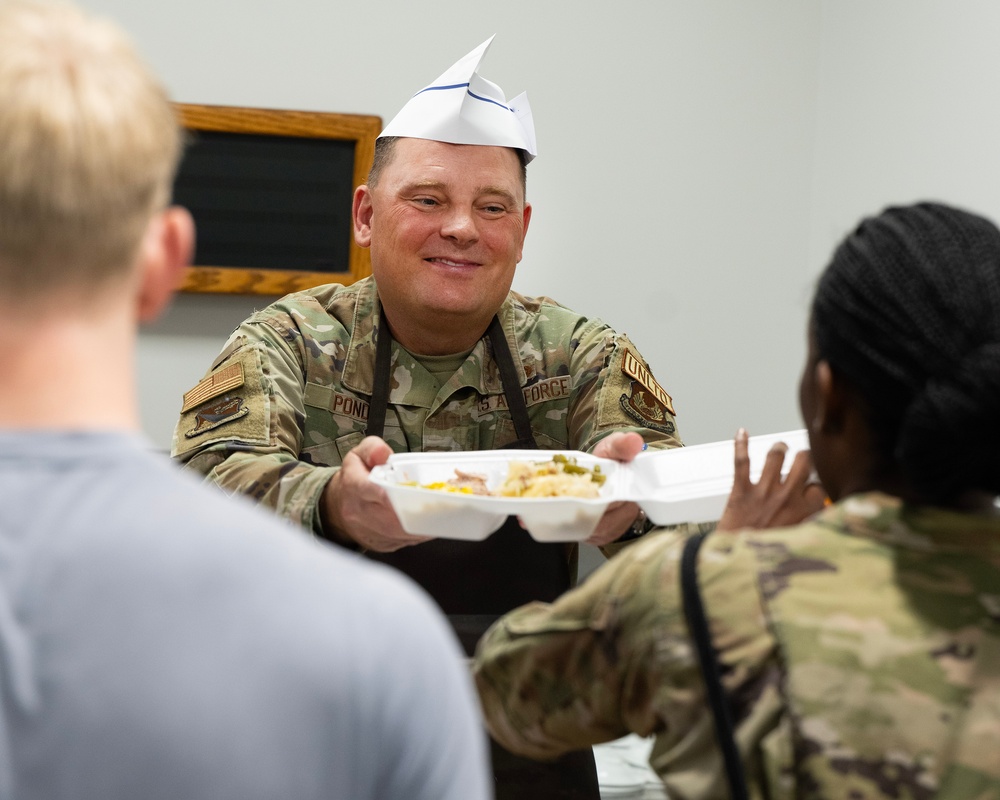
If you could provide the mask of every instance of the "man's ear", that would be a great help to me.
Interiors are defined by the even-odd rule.
[[[140,251],[140,276],[141,284],[138,297],[137,316],[141,322],[150,322],[160,316],[169,304],[182,279],[185,268],[191,264],[195,243],[195,224],[189,212],[181,207],[175,206],[162,211],[153,218],[147,228]]]
[[[366,248],[370,247],[372,238],[371,231],[371,226],[373,214],[373,208],[371,198],[371,189],[366,185],[361,185],[354,191],[352,210],[353,228],[355,241],[358,246]]]
[[[521,240],[519,244],[516,261],[519,264],[522,258],[524,244],[532,213],[532,207],[530,203],[525,203],[522,215],[523,224],[521,234]]]

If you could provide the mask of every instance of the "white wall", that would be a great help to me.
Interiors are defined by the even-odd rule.
[[[1000,43],[1000,5],[992,0],[829,0],[823,4],[822,35],[813,190],[810,199],[809,263],[821,267],[837,241],[865,214],[876,213],[887,205],[936,199],[976,211],[1000,222]]]
[[[995,111],[993,77],[1000,69],[1000,5],[975,0],[655,0],[512,0],[496,7],[456,0],[340,4],[315,0],[174,0],[168,4],[129,0],[82,0],[87,7],[112,14],[131,31],[178,101],[377,114],[387,121],[411,94],[492,33],[498,34],[481,70],[511,95],[529,90],[541,153],[529,169],[528,194],[536,209],[514,288],[529,294],[546,294],[630,333],[675,401],[682,436],[690,444],[729,438],[740,424],[759,434],[800,427],[795,396],[810,285],[836,241],[859,217],[887,203],[932,195],[1000,216],[1000,187],[992,175],[1000,112]],[[199,379],[228,334],[264,297],[181,295],[167,318],[143,331],[140,346],[141,403],[146,430],[157,444],[167,448],[182,392]]]

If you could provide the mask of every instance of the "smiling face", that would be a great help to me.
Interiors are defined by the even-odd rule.
[[[532,208],[525,201],[520,160],[514,150],[501,147],[452,144],[404,137],[395,142],[393,154],[374,186],[359,186],[354,197],[354,227],[356,243],[371,250],[372,269],[385,312],[397,340],[410,351],[424,355],[449,354],[471,348],[484,332],[509,290],[520,258]]]

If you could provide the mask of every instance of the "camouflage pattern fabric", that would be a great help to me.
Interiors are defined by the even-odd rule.
[[[1000,799],[1000,520],[935,509],[909,507],[881,493],[852,496],[798,527],[761,532],[715,533],[704,542],[699,563],[699,580],[753,798]],[[650,763],[662,777],[671,800],[728,796],[693,644],[688,635],[681,606],[679,565],[684,536],[656,531],[619,554],[552,605],[534,603],[510,613],[493,626],[480,643],[474,668],[491,733],[511,751],[540,758],[633,733],[656,736]]]
[[[364,438],[374,373],[375,340],[380,314],[375,282],[370,277],[348,286],[332,284],[290,295],[252,316],[235,331],[205,378],[184,396],[183,408],[174,436],[172,455],[229,491],[247,494],[310,530],[319,531],[318,501],[325,485],[350,450]],[[595,319],[584,318],[547,298],[529,298],[511,292],[499,312],[523,389],[536,442],[543,448],[591,450],[610,431],[635,430],[654,448],[680,446],[671,398],[653,378],[648,365],[628,338]],[[517,438],[487,338],[480,340],[454,375],[443,386],[411,355],[394,343],[389,404],[383,437],[396,452],[465,451],[499,448]]]

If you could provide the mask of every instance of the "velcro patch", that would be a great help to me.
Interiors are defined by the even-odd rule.
[[[626,414],[641,425],[669,434],[675,434],[676,427],[672,419],[668,417],[665,408],[647,388],[635,381],[630,394],[622,394],[619,401],[622,409]]]
[[[184,434],[189,438],[205,433],[224,424],[247,415],[250,410],[244,403],[244,398],[237,396],[233,397],[225,396],[201,408],[195,416],[196,427]]]
[[[264,375],[263,350],[254,346],[247,346],[234,353],[230,362],[213,371],[192,390],[185,395],[184,405],[187,410],[181,413],[172,440],[172,457],[188,460],[198,451],[221,442],[237,443],[256,446],[273,444],[270,432],[270,399]],[[205,397],[199,404],[192,407],[193,397]]]
[[[654,397],[671,415],[676,416],[671,397],[658,383],[642,363],[630,350],[626,349],[623,355],[621,370],[624,374],[636,381]]]
[[[183,395],[183,405],[181,411],[183,413],[209,400],[244,384],[243,364],[238,361],[221,368],[212,373],[202,380],[192,389]]]

